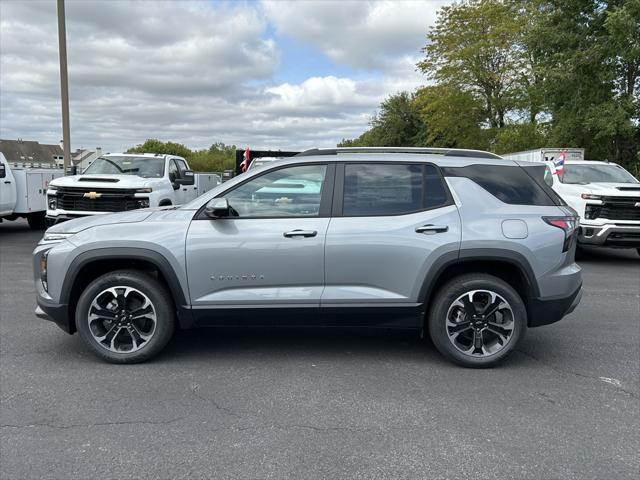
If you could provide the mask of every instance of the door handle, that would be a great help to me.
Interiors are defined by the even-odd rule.
[[[299,237],[314,237],[317,235],[317,231],[313,230],[303,230],[298,229],[283,233],[284,237],[288,238]]]
[[[3,182],[6,184],[11,184],[11,181],[7,181],[9,180]]]
[[[445,225],[435,225],[430,224],[421,226],[415,228],[416,233],[423,233],[430,234],[446,232],[448,231],[449,227]]]

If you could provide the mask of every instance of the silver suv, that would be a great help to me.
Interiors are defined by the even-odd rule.
[[[515,162],[482,151],[396,148],[310,150],[240,175],[184,206],[144,210],[72,220],[50,228],[33,253],[39,317],[51,319],[69,333],[77,331],[94,352],[107,361],[118,363],[142,362],[162,351],[177,327],[285,325],[402,328],[427,331],[439,351],[453,362],[470,367],[488,367],[504,359],[520,342],[528,328],[555,322],[573,310],[581,298],[581,271],[574,261],[577,216],[543,181],[544,165]]]

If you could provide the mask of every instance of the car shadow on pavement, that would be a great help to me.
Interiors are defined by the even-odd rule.
[[[442,361],[441,357],[430,342],[420,339],[416,331],[397,331],[381,329],[335,329],[279,327],[277,328],[207,328],[178,331],[165,351],[159,358],[163,361],[170,359],[182,360],[202,358],[211,355],[217,359],[238,357],[289,358],[297,356],[301,358],[321,356],[327,359],[348,356],[360,358],[403,358],[407,360],[415,360]]]

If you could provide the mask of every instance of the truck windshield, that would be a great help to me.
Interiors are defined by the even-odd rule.
[[[135,175],[146,178],[160,178],[164,176],[165,161],[164,157],[144,157],[122,156],[111,156],[107,157],[98,157],[82,174],[122,174]]]
[[[632,175],[621,167],[614,165],[595,165],[573,164],[566,164],[564,170],[564,174],[560,177],[562,182],[566,184],[582,184],[607,182],[618,183],[640,183]]]

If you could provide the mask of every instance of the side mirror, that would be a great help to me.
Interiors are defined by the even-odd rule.
[[[184,185],[182,186],[190,185],[194,185],[195,181],[194,171],[192,170],[185,170],[182,174],[183,176],[175,180],[175,184],[178,185]]]
[[[0,164],[0,178],[5,178],[6,176],[6,166],[4,164]]]
[[[224,198],[215,198],[209,201],[205,208],[205,214],[210,218],[214,219],[223,218],[231,216],[230,212],[231,212],[230,206],[227,199],[223,197]]]

